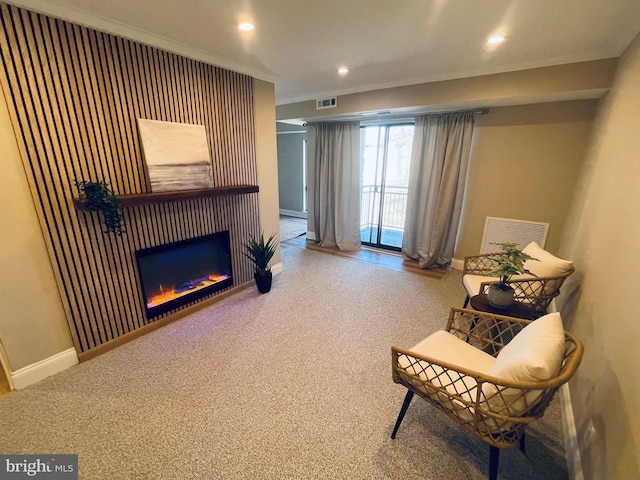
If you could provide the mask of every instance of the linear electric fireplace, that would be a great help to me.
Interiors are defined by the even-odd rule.
[[[144,298],[147,318],[151,318],[170,310],[221,290],[233,285],[229,231],[224,231],[219,233],[136,251],[136,257]]]

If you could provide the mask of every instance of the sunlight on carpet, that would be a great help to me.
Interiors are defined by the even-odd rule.
[[[303,248],[339,256],[359,262],[384,268],[397,271],[404,271],[432,278],[443,279],[450,273],[449,269],[443,268],[423,269],[419,268],[416,262],[407,261],[402,258],[400,254],[367,248],[363,248],[358,251],[345,251],[341,250],[336,247],[321,247],[305,237],[297,237],[289,240],[283,243],[282,248],[292,247]]]

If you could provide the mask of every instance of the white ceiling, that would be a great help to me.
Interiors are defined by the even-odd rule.
[[[140,41],[274,82],[278,104],[381,88],[619,56],[640,29],[640,0],[315,0],[87,0],[8,0],[11,3]],[[504,43],[490,50],[486,44],[487,38],[497,32],[507,37]],[[254,32],[240,32],[236,26],[247,19],[257,25]],[[347,65],[351,72],[343,78],[337,74],[337,67]]]

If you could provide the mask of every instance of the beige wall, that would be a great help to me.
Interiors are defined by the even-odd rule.
[[[47,251],[38,221],[12,127],[4,95],[0,92],[0,150],[2,154],[2,173],[0,177],[0,202],[3,206],[0,221],[0,306],[0,338],[13,371],[42,360],[73,347],[72,342]]]
[[[477,115],[472,148],[466,196],[461,228],[455,258],[463,259],[465,255],[474,255],[479,253],[486,216],[492,216],[550,223],[546,249],[557,252],[569,204],[584,157],[597,102],[593,100],[584,100],[512,107],[492,108],[487,115]]]
[[[259,201],[261,229],[267,237],[274,233],[279,237],[279,209],[278,176],[275,109],[275,101],[274,84],[254,78],[255,126],[258,182],[260,188]],[[272,266],[281,262],[280,247],[279,245],[272,261]]]
[[[462,226],[454,256],[458,259],[479,253],[486,216],[493,216],[551,223],[546,248],[557,253],[569,204],[585,154],[598,99],[611,86],[618,60],[607,59],[585,62],[366,92],[339,96],[337,109],[317,111],[314,102],[301,102],[277,106],[277,120],[318,119],[319,114],[329,118],[347,118],[357,112],[389,109],[410,114],[419,111],[467,108],[471,106],[491,107],[488,115],[477,115]],[[312,165],[307,165],[308,223],[313,225]]]
[[[315,100],[282,105],[277,106],[277,120],[303,119],[309,120],[322,116],[346,115],[357,112],[393,109],[397,111],[410,110],[418,107],[432,111],[437,110],[529,104],[574,99],[598,98],[610,87],[617,62],[616,58],[593,61],[452,80],[385,89],[339,96],[336,109],[316,110]]]
[[[576,273],[560,298],[565,320],[571,324],[574,332],[585,344],[585,354],[582,363],[570,385],[585,479],[640,480],[640,319],[636,298],[638,286],[635,280],[640,270],[640,224],[638,210],[640,203],[640,35],[628,48],[622,57],[611,92],[605,98],[597,116],[585,165],[578,185],[560,249],[561,254],[575,261]],[[584,437],[590,420],[597,431],[590,445],[585,444]]]

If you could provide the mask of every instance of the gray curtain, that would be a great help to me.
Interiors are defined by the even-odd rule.
[[[359,122],[339,122],[335,123],[318,123],[308,130],[308,135],[313,129],[315,146],[312,152],[314,157],[309,163],[314,164],[314,226],[316,241],[322,246],[336,246],[343,250],[356,250],[360,248],[360,198],[359,175],[359,143],[360,139]]]
[[[402,247],[403,257],[419,262],[420,269],[441,266],[449,266],[453,256],[458,233],[466,180],[474,121],[473,112],[421,116],[416,118],[412,151],[406,215]]]

